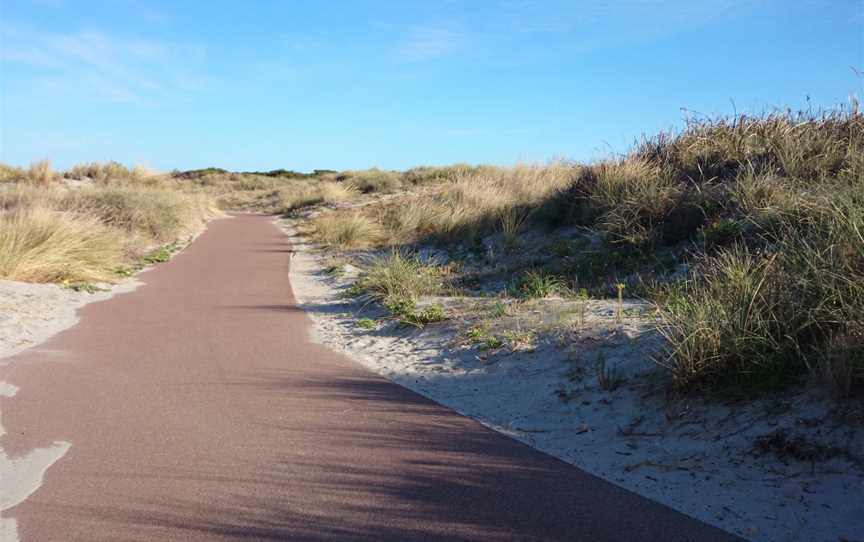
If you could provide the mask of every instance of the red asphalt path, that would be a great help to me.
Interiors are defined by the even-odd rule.
[[[296,306],[289,282],[289,244],[266,216],[242,215],[212,223],[204,234],[175,259],[143,274],[140,289],[82,309],[80,324],[9,360],[15,368],[9,380],[21,389],[15,398],[3,400],[4,448],[12,458],[60,440],[72,443],[70,451],[47,471],[42,487],[8,514],[16,519],[23,542],[129,540],[658,540],[732,540],[730,535],[613,485],[511,439],[382,378],[309,339],[310,318]]]

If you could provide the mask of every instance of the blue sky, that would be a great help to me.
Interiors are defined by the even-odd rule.
[[[395,168],[466,161],[504,164],[560,158],[589,160],[624,151],[639,135],[681,125],[685,109],[704,114],[759,111],[776,106],[830,107],[864,95],[864,80],[853,69],[864,71],[864,0],[696,0],[558,1],[554,0],[248,1],[0,1],[0,161],[21,165],[46,157],[62,168],[83,161],[111,159],[163,169],[219,166],[231,169]]]

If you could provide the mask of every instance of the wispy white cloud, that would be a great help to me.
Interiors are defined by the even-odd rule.
[[[630,46],[661,38],[705,24],[752,4],[753,0],[704,0],[697,2],[686,0],[624,0],[617,2],[602,0],[588,0],[580,2],[540,0],[502,0],[485,5],[483,9],[461,11],[456,15],[446,9],[450,3],[443,1],[422,24],[385,23],[385,27],[393,29],[398,37],[394,47],[395,57],[407,61],[421,61],[462,54],[488,57],[496,55],[502,46],[523,40],[528,33],[540,40],[566,37],[568,41],[567,52],[584,52],[613,47]]]
[[[0,29],[3,46],[0,50],[0,63],[17,66],[13,76],[18,87],[30,85],[34,90],[44,89],[62,90],[67,93],[86,95],[90,99],[129,104],[156,104],[172,93],[200,90],[204,87],[204,79],[201,74],[207,51],[201,46],[137,38],[120,37],[94,30],[87,30],[64,33],[51,33],[3,25]]]
[[[400,60],[411,61],[429,60],[449,55],[458,51],[465,43],[465,33],[444,26],[421,25],[409,28],[402,40],[396,45],[395,54]]]

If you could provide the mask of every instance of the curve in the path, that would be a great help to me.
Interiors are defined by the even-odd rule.
[[[604,481],[510,439],[365,370],[361,366],[309,340],[310,319],[295,306],[288,280],[289,246],[268,216],[243,215],[212,223],[207,232],[174,260],[142,275],[145,287],[84,308],[77,326],[8,361],[16,365],[11,381],[20,391],[3,402],[4,450],[13,459],[57,442],[72,443],[65,456],[47,470],[42,487],[10,511],[24,541],[111,540],[511,540],[728,540],[730,535]]]

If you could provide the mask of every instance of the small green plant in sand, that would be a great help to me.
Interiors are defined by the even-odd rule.
[[[476,326],[468,329],[465,333],[466,339],[473,343],[481,342],[486,338],[488,330],[483,326]]]
[[[92,294],[102,291],[107,291],[107,289],[100,287],[93,283],[87,282],[71,282],[67,280],[62,282],[61,285],[62,287],[78,292],[83,292],[87,293]]]
[[[404,324],[420,327],[433,323],[441,322],[447,319],[444,309],[439,305],[430,305],[419,310],[415,310],[411,312],[400,315],[400,322]]]
[[[491,308],[490,313],[492,318],[502,318],[508,315],[510,311],[508,304],[501,301],[496,301]]]
[[[375,320],[368,318],[361,318],[356,321],[357,326],[363,329],[367,330],[371,330],[377,328],[377,323]]]
[[[445,311],[440,305],[433,304],[418,310],[416,300],[412,297],[388,297],[383,303],[390,313],[399,319],[400,323],[417,327],[423,327],[429,324],[444,321],[447,317]]]
[[[179,248],[178,243],[172,243],[170,244],[163,245],[145,254],[141,259],[142,264],[149,265],[168,262]]]
[[[487,337],[479,344],[479,350],[483,351],[498,350],[504,346],[504,341],[500,338],[496,336],[492,335]]]
[[[541,270],[529,270],[521,277],[517,283],[516,290],[521,297],[529,299],[543,299],[563,292],[565,288],[564,283],[560,278]]]
[[[502,337],[507,343],[510,349],[514,351],[529,351],[534,349],[535,333],[529,330],[509,330],[502,333]]]
[[[496,350],[502,348],[505,344],[504,340],[494,334],[490,333],[489,327],[485,324],[480,324],[465,330],[465,337],[469,343],[477,345],[478,349],[482,351]]]
[[[588,304],[590,297],[588,290],[581,287],[575,297],[577,320],[577,324],[580,329],[585,325]]]
[[[160,246],[147,252],[131,264],[118,266],[114,269],[114,273],[120,277],[129,277],[149,266],[167,262],[170,261],[174,254],[180,250],[181,246],[178,242],[172,243]]]

